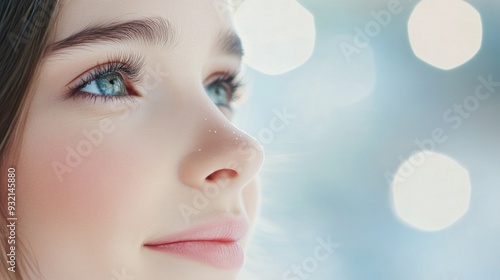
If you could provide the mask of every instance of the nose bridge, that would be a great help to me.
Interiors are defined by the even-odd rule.
[[[219,183],[223,181],[235,186],[244,186],[254,177],[262,165],[263,159],[263,149],[259,142],[254,138],[237,128],[231,123],[220,113],[214,112],[213,108],[205,108],[198,109],[195,117],[192,118],[193,122],[198,119],[198,123],[188,127],[197,131],[190,135],[196,135],[196,139],[192,139],[190,148],[182,158],[179,167],[179,176],[181,181],[185,184],[192,187],[202,188],[209,183]]]

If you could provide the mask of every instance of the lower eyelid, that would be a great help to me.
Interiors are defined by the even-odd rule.
[[[81,99],[85,101],[91,101],[95,104],[98,100],[99,101],[103,103],[112,100],[122,101],[133,100],[133,97],[129,95],[114,96],[112,95],[103,95],[95,94],[83,91],[79,91],[74,93],[71,97],[71,98],[76,99]]]

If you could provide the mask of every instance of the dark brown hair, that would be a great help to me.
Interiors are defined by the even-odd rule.
[[[22,116],[26,110],[28,102],[28,93],[37,72],[37,68],[43,56],[54,19],[58,0],[0,0],[0,164],[1,168],[0,173],[0,220],[0,279],[27,279],[27,275],[36,275],[36,270],[34,263],[28,260],[26,243],[21,241],[22,235],[18,231],[16,238],[16,272],[8,272],[7,255],[7,247],[11,247],[7,243],[8,230],[6,226],[7,186],[7,168],[12,167],[6,165],[5,159],[14,140],[19,140],[16,131],[22,131],[24,121]]]

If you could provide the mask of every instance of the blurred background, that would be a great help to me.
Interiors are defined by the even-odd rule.
[[[263,143],[267,159],[260,174],[262,189],[262,208],[241,279],[428,280],[500,279],[500,27],[500,3],[496,0],[346,0],[244,0],[237,9],[235,19],[246,49],[247,78],[250,94],[238,109],[236,124]]]

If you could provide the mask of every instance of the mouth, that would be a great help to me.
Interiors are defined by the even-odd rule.
[[[218,268],[228,270],[242,268],[244,260],[244,253],[239,241],[245,236],[248,231],[248,223],[243,219],[239,219],[224,217],[211,222],[188,229],[146,244],[144,246],[149,249],[162,253],[173,254]]]

